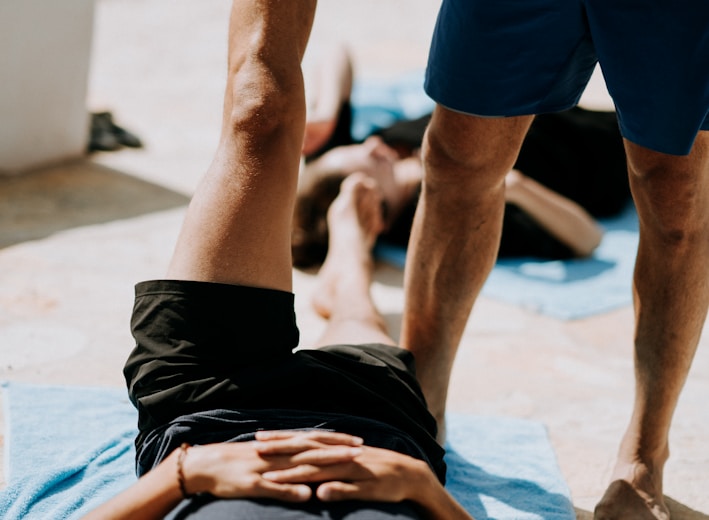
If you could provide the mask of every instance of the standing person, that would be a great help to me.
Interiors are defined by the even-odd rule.
[[[655,0],[533,0],[509,3],[492,0],[443,0],[433,39],[426,78],[426,91],[437,103],[423,146],[425,173],[422,194],[415,219],[405,275],[406,302],[401,340],[422,366],[419,377],[430,408],[441,423],[444,416],[447,384],[456,352],[472,306],[495,261],[504,205],[504,177],[513,165],[534,114],[563,110],[576,104],[598,61],[601,65],[609,91],[614,100],[625,145],[631,188],[639,215],[640,237],[633,286],[636,321],[635,346],[636,389],[633,412],[619,450],[610,486],[595,510],[596,519],[667,519],[670,515],[663,498],[662,472],[669,454],[668,437],[671,419],[697,347],[709,303],[709,55],[709,4],[703,2]]]
[[[137,469],[142,476],[134,485],[88,514],[87,519],[230,518],[304,518],[341,517],[366,519],[421,518],[468,520],[472,517],[445,491],[443,449],[436,441],[436,422],[428,411],[409,352],[395,346],[369,293],[373,269],[367,252],[381,228],[381,198],[370,180],[354,175],[341,187],[345,195],[333,206],[329,223],[335,230],[331,253],[342,271],[330,271],[321,286],[327,293],[331,318],[317,348],[299,350],[293,303],[290,234],[304,124],[300,63],[316,1],[234,0],[230,33],[229,73],[220,146],[189,207],[165,279],[138,283],[131,325],[136,344],[124,368],[130,399],[138,408]],[[351,238],[364,247],[359,253],[339,246]]]

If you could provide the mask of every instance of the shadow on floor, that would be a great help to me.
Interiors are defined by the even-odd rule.
[[[685,505],[680,503],[669,497],[665,496],[665,500],[671,512],[671,516],[672,520],[709,520],[709,514],[694,510]]]
[[[108,222],[187,205],[189,199],[186,195],[149,183],[108,167],[86,160],[82,160],[15,176],[0,177],[0,248],[27,241],[44,238],[65,229]]]
[[[692,509],[685,505],[680,503],[669,497],[665,496],[665,500],[670,510],[672,520],[709,520],[709,515]],[[576,512],[577,520],[593,520],[593,514],[590,512],[576,508]]]

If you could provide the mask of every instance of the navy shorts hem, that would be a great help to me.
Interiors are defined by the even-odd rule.
[[[597,62],[601,65],[609,92],[615,104],[622,135],[638,145],[671,155],[685,155],[690,152],[698,131],[709,129],[709,11],[709,4],[686,0],[647,0],[640,9],[636,0],[527,0],[523,2],[510,0],[443,0],[432,41],[425,90],[440,105],[463,113],[500,117],[560,111],[569,108],[578,102]]]

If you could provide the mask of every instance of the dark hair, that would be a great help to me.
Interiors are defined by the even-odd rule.
[[[330,173],[315,182],[307,193],[299,194],[296,200],[293,223],[291,244],[293,263],[294,267],[304,269],[315,267],[323,263],[327,254],[329,242],[329,235],[327,221],[327,213],[331,204],[338,195],[342,181],[346,178],[346,174],[340,173]],[[405,248],[408,246],[411,228],[420,192],[420,186],[412,195],[399,214],[393,217],[387,229],[379,237],[388,244]]]
[[[327,220],[327,213],[330,206],[339,193],[342,181],[346,178],[346,174],[329,174],[316,181],[308,191],[297,196],[295,206],[291,242],[293,263],[295,267],[304,269],[321,265],[327,255],[329,239]]]

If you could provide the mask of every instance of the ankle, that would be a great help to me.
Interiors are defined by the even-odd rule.
[[[669,444],[667,441],[652,443],[642,439],[639,435],[627,433],[621,443],[618,456],[618,461],[628,464],[642,464],[652,471],[659,469],[661,472],[670,455]]]
[[[655,493],[662,495],[662,490],[663,472],[665,464],[669,457],[669,450],[666,445],[664,449],[652,450],[643,450],[639,449],[631,450],[621,447],[614,471],[613,475],[614,479],[621,479],[626,481],[633,485],[649,491],[654,490]]]

